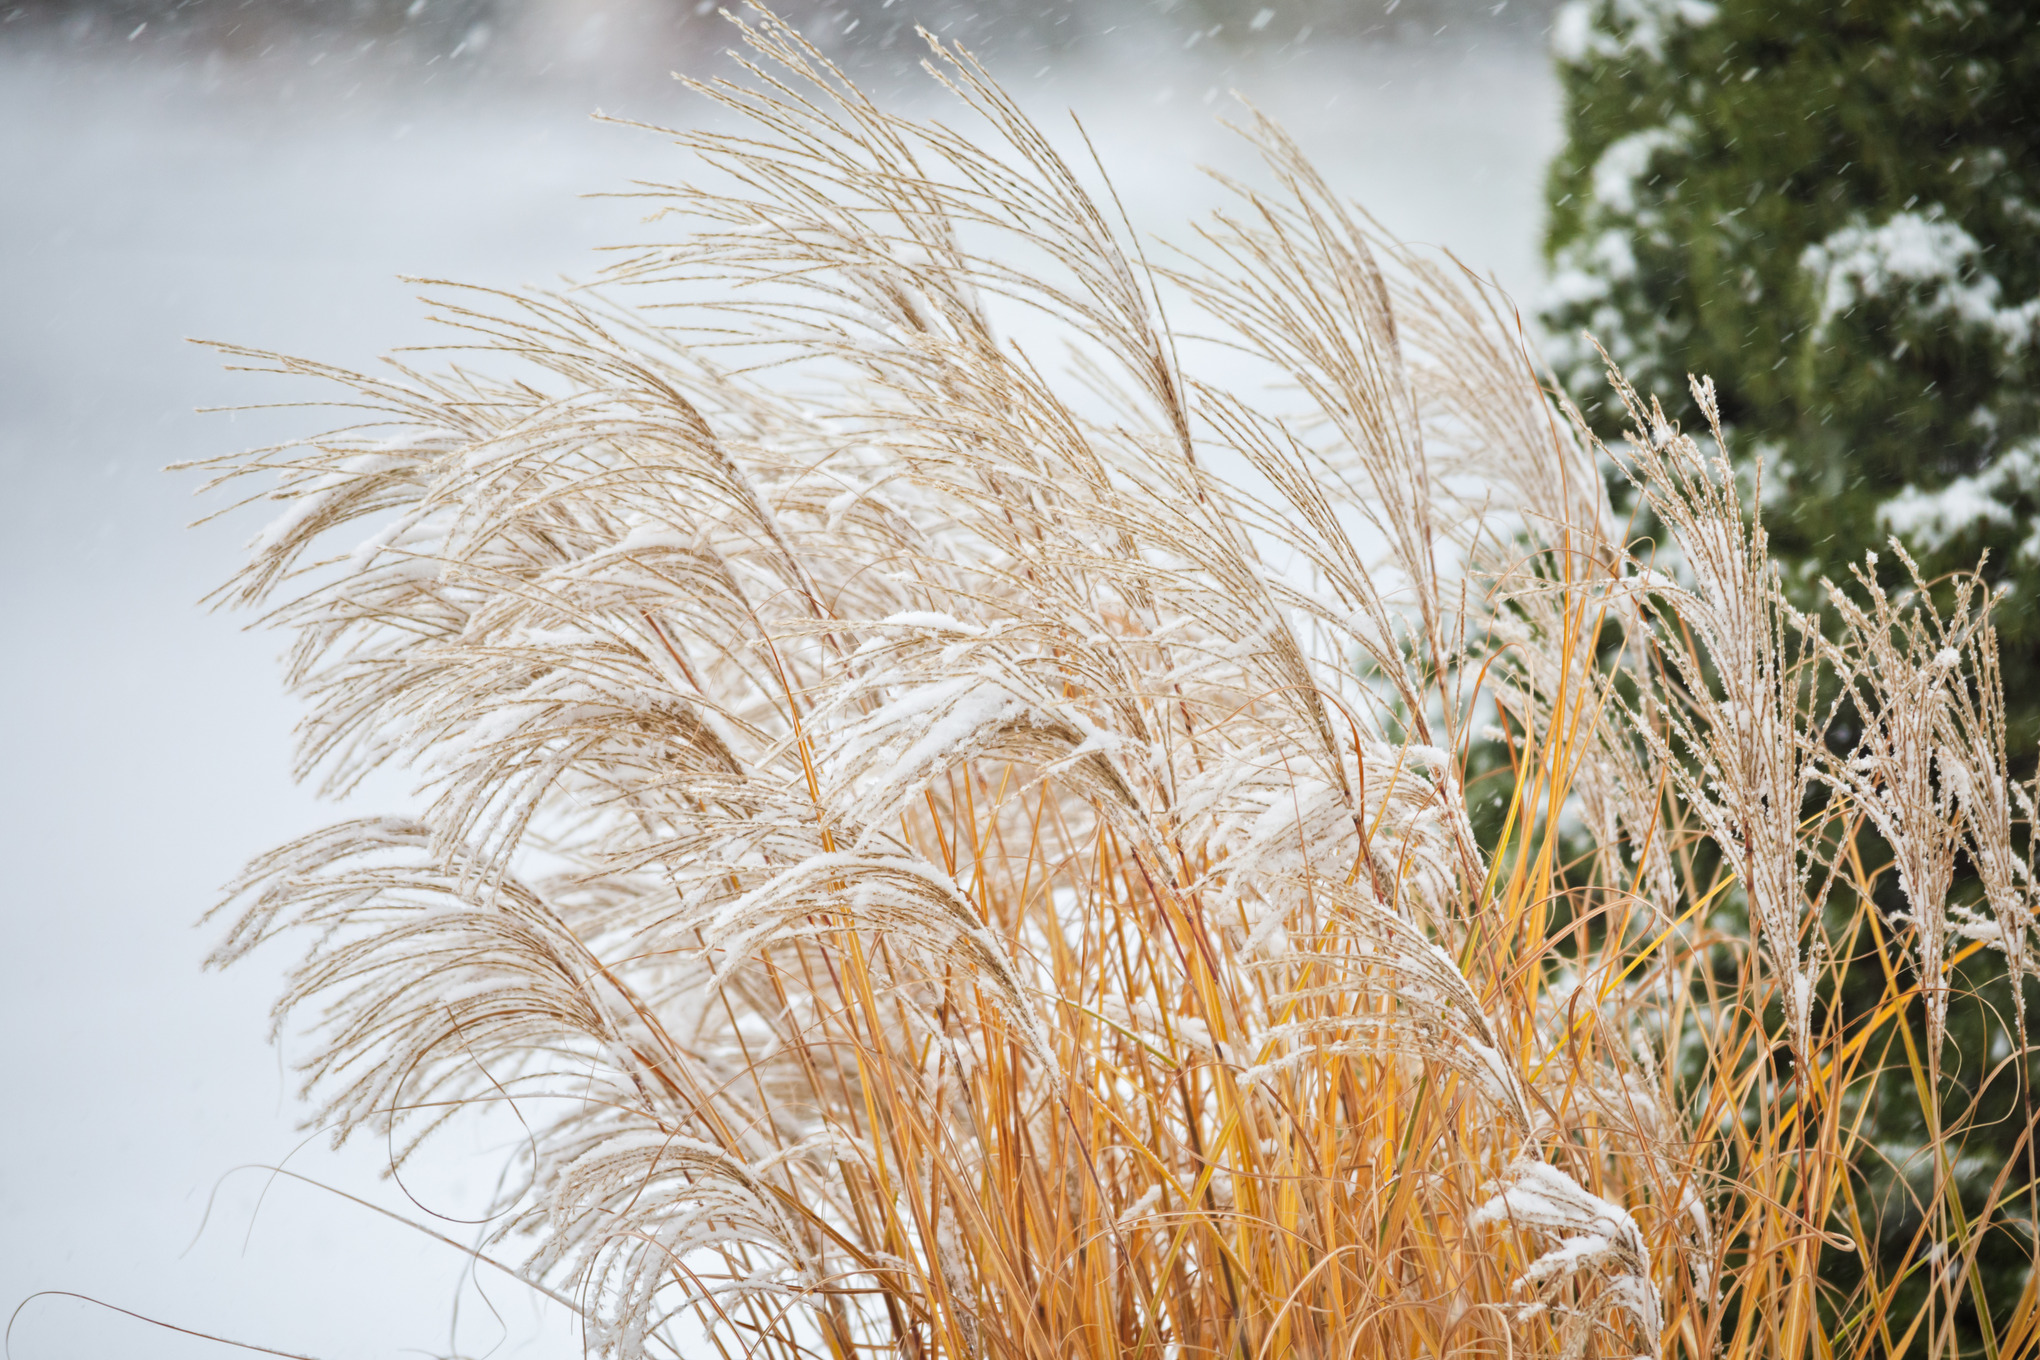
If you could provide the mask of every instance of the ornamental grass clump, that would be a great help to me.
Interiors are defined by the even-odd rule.
[[[1006,1357],[1876,1355],[1943,1346],[1993,1222],[1952,1217],[1943,1178],[1902,1206],[1863,1199],[1862,1104],[1940,1054],[1890,1055],[1906,1010],[1941,997],[1964,950],[2031,960],[2030,796],[2008,782],[1986,593],[1924,581],[1908,600],[1858,592],[1840,642],[1790,607],[1727,461],[1630,391],[1631,442],[1611,452],[1549,387],[1493,289],[1395,243],[1335,194],[1272,123],[1248,119],[1267,171],[1178,254],[1154,255],[967,54],[928,41],[963,122],[910,119],[875,106],[790,30],[758,12],[742,81],[702,84],[739,130],[674,134],[704,178],[646,191],[656,226],[588,291],[519,295],[437,286],[458,362],[368,375],[237,349],[241,361],[338,387],[348,426],[217,463],[221,478],[282,509],[224,595],[289,635],[289,682],[307,701],[301,771],[342,792],[379,766],[417,772],[417,809],[328,827],[260,858],[232,887],[220,964],[279,940],[302,954],[277,1020],[302,1020],[315,1124],[390,1139],[393,1169],[447,1123],[515,1111],[481,1254],[575,1308],[598,1355]],[[1883,1214],[1915,1234],[1905,1279],[1834,1274]],[[1631,545],[1603,489],[1606,457],[1641,487],[1667,537]],[[1908,917],[1879,916],[1866,826],[1896,849]],[[1829,1001],[1852,969],[1885,997],[1875,1021],[1845,1029]],[[1943,902],[1954,854],[1977,858],[1990,900]],[[1964,1119],[1917,1085],[1952,1158]],[[1894,1290],[1921,1276],[1929,1303],[1898,1318]],[[1836,748],[1834,716],[1847,703],[1861,740]],[[2031,1289],[2003,1346],[2030,1341]]]

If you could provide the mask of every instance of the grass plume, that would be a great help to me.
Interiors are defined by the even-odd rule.
[[[795,34],[759,12],[741,80],[698,85],[742,130],[677,134],[703,179],[644,191],[660,216],[595,289],[556,296],[437,287],[459,362],[365,374],[239,349],[242,362],[339,386],[345,428],[215,465],[282,509],[221,598],[267,611],[306,709],[301,770],[339,791],[386,764],[419,773],[422,811],[331,826],[257,860],[232,888],[219,963],[288,936],[303,954],[277,1018],[302,1017],[313,1118],[338,1135],[388,1133],[398,1162],[449,1120],[507,1104],[522,1122],[486,1247],[577,1304],[597,1353],[795,1357],[1761,1356],[1789,1360],[1946,1353],[1978,1312],[1999,1356],[2031,1350],[2036,1299],[1982,1300],[1976,1262],[2024,1202],[2001,1175],[1980,1218],[1965,1209],[1940,1074],[1950,969],[1983,947],[2031,970],[2030,794],[2009,777],[1987,597],[1965,581],[1890,600],[1864,577],[1833,641],[1788,604],[1715,427],[1703,445],[1630,390],[1630,443],[1608,451],[1548,384],[1495,290],[1394,242],[1326,185],[1276,126],[1248,118],[1266,169],[1180,253],[1150,259],[1119,212],[965,53],[929,43],[964,124],[906,118],[874,105]],[[1943,1152],[1894,1257],[1862,1173],[1864,1100],[1910,1075]],[[1633,480],[1662,535],[1633,544],[1603,490],[1608,458]],[[1905,891],[1902,923],[1874,905],[1886,852]],[[1957,860],[1976,865],[1984,900],[1950,905]],[[1482,774],[1508,791],[1495,825],[1476,824]]]

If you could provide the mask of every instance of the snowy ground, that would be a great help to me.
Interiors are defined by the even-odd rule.
[[[62,54],[0,45],[0,585],[6,636],[1,667],[0,898],[7,944],[0,981],[0,1308],[39,1290],[73,1290],[185,1326],[320,1357],[424,1353],[577,1355],[570,1329],[501,1277],[481,1281],[501,1320],[463,1279],[460,1255],[333,1196],[282,1182],[254,1216],[263,1178],[235,1166],[273,1162],[421,1217],[378,1172],[383,1149],[301,1144],[293,1078],[265,1034],[280,958],[220,976],[199,971],[209,935],[192,924],[246,857],[333,816],[286,778],[291,708],[279,693],[272,641],[193,605],[230,567],[249,521],[187,532],[196,478],[159,472],[162,465],[305,428],[286,414],[196,416],[191,408],[269,396],[182,338],[217,337],[353,363],[426,336],[400,272],[513,285],[592,271],[590,246],[631,237],[631,205],[574,196],[672,172],[677,153],[654,136],[586,118],[607,93],[583,78],[538,84],[353,71],[288,55],[251,65],[154,62],[115,48]],[[1193,165],[1238,161],[1213,115],[1235,87],[1287,122],[1331,178],[1406,237],[1444,244],[1521,293],[1535,285],[1538,184],[1557,137],[1555,85],[1536,48],[1499,37],[1456,45],[1154,56],[1134,40],[1015,84],[1036,113],[1079,110],[1139,223],[1168,230],[1216,198]],[[227,1353],[67,1299],[42,1299],[21,1313],[11,1343],[18,1360]],[[466,1218],[491,1187],[463,1173],[458,1137],[406,1184],[430,1211]],[[610,107],[669,124],[696,116],[683,93],[634,83]],[[405,791],[387,783],[366,801],[387,806]]]

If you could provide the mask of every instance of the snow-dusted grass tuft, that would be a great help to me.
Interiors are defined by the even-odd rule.
[[[1887,1354],[1893,1277],[1823,1285],[1821,1265],[1871,1245],[1849,1172],[1864,1094],[1924,988],[1936,1047],[1952,944],[2032,958],[2027,795],[2007,783],[1987,600],[1973,590],[1852,606],[1839,644],[1789,607],[1729,466],[1631,394],[1632,443],[1611,454],[1543,382],[1502,298],[1381,236],[1265,120],[1248,121],[1268,171],[1177,255],[1138,246],[1097,174],[1066,161],[967,55],[930,43],[959,122],[908,121],[871,104],[795,35],[760,14],[745,82],[704,85],[736,130],[677,135],[702,179],[644,191],[661,216],[592,291],[512,295],[436,286],[458,359],[371,376],[235,349],[244,361],[340,386],[346,428],[216,465],[281,510],[224,594],[290,635],[289,680],[308,703],[302,769],[340,790],[383,764],[418,772],[422,810],[320,830],[255,862],[232,890],[222,964],[283,936],[304,954],[278,1018],[306,1024],[316,1123],[390,1138],[396,1162],[445,1123],[508,1107],[517,1119],[484,1252],[577,1306],[601,1355],[992,1357]],[[1897,852],[1916,972],[1883,968],[1881,1010],[1846,1029],[1830,1001],[1867,939],[1883,939],[1855,829],[1868,821]],[[1943,1332],[1980,1236],[1938,1176],[1907,1270],[1932,1260]],[[1633,552],[1602,488],[1604,456],[1632,477],[1664,535]],[[1980,864],[1989,901],[1964,914],[1944,902],[1957,852]],[[1828,748],[1838,693],[1854,698],[1860,749]],[[1506,796],[1478,833],[1468,784],[1482,768]]]

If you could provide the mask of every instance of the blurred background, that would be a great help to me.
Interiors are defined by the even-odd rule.
[[[180,1326],[308,1356],[578,1355],[561,1309],[364,1205],[384,1206],[464,1242],[492,1186],[464,1176],[460,1134],[391,1184],[382,1146],[331,1147],[301,1130],[290,1044],[270,1046],[267,1014],[286,960],[276,956],[222,975],[200,969],[215,929],[195,924],[248,856],[341,815],[289,780],[292,705],[281,693],[276,640],[199,607],[263,516],[234,514],[192,531],[200,475],[163,466],[323,428],[318,412],[194,410],[296,397],[296,392],[231,372],[186,337],[221,339],[363,366],[391,347],[430,341],[404,274],[513,286],[593,274],[600,246],[633,240],[641,210],[628,199],[586,196],[685,173],[659,134],[590,115],[679,127],[711,116],[671,75],[726,72],[730,26],[698,0],[151,0],[10,5],[0,0],[0,618],[4,952],[0,975],[0,1306],[42,1290],[71,1290]],[[1219,120],[1235,91],[1283,120],[1337,185],[1404,237],[1445,247],[1526,300],[1539,289],[1542,184],[1561,129],[1543,0],[792,0],[780,9],[873,90],[920,109],[937,97],[918,68],[917,22],[973,48],[1039,119],[1080,114],[1138,227],[1175,237],[1218,197],[1197,166],[1245,164]],[[69,1298],[32,1301],[12,1327],[16,1360],[231,1353]],[[385,811],[410,805],[402,784],[365,789],[351,806]],[[237,1166],[282,1163],[363,1203]]]

